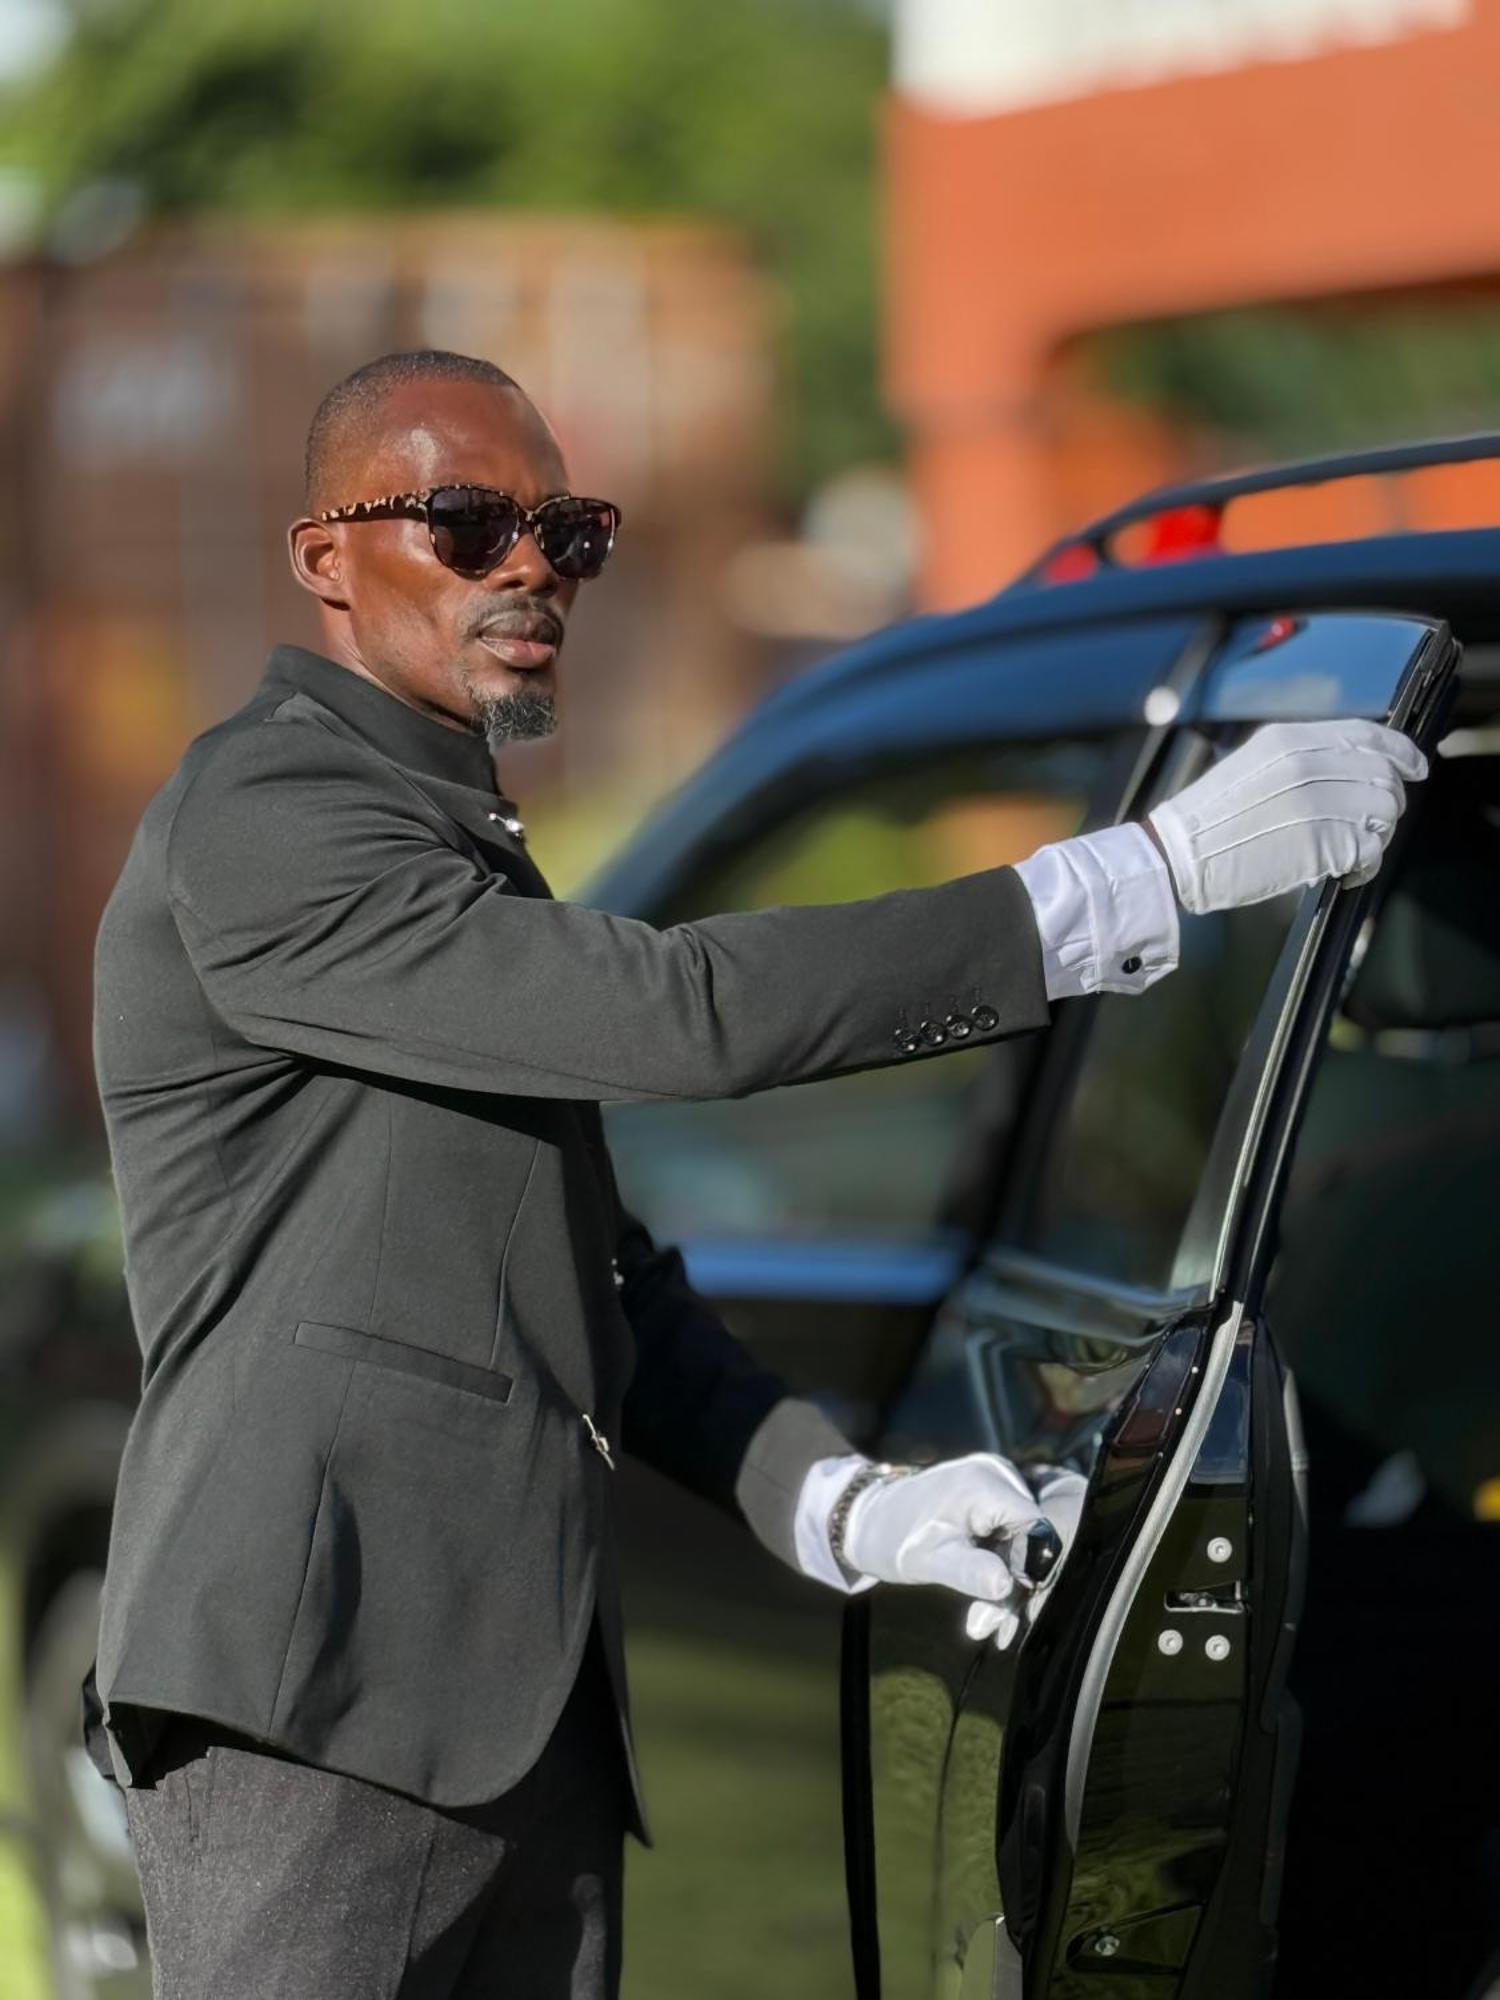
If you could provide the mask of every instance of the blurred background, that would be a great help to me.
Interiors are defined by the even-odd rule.
[[[607,582],[584,596],[570,645],[564,729],[507,764],[553,878],[566,890],[773,684],[832,646],[920,605],[955,605],[989,595],[1067,527],[1159,479],[1253,457],[1491,422],[1500,408],[1500,208],[1492,189],[1497,28],[1490,0],[723,0],[555,0],[544,18],[471,0],[305,7],[265,0],[0,0],[0,813],[0,1129],[65,1133],[90,1117],[87,966],[94,924],[141,806],[193,734],[245,697],[272,641],[313,635],[282,554],[309,412],[339,375],[385,349],[435,343],[495,357],[534,392],[563,437],[577,487],[617,498],[629,523]],[[1269,534],[1323,500],[1270,501]]]
[[[283,556],[307,417],[328,385],[363,360],[394,347],[438,344],[495,357],[532,390],[562,435],[576,486],[618,499],[628,524],[607,582],[582,597],[565,676],[564,728],[506,763],[553,878],[566,890],[772,685],[829,648],[918,606],[955,605],[989,595],[1070,525],[1165,477],[1251,458],[1490,422],[1500,410],[1500,204],[1492,192],[1496,8],[1479,0],[745,0],[556,0],[544,18],[471,0],[305,7],[265,0],[0,0],[0,813],[0,1128],[66,1131],[91,1117],[87,969],[94,924],[141,806],[193,734],[245,698],[272,642],[314,633]]]
[[[1262,457],[1500,423],[1500,0],[585,0],[525,8],[480,0],[0,0],[0,1225],[34,1212],[37,1189],[100,1148],[89,1063],[90,955],[95,924],[143,805],[194,735],[247,696],[271,643],[315,634],[283,558],[309,414],[336,378],[389,348],[439,344],[494,358],[528,387],[562,436],[575,486],[619,501],[627,524],[607,578],[579,599],[555,739],[508,756],[504,774],[558,889],[572,889],[764,692],[833,648],[912,610],[960,605],[993,593],[1069,528],[1160,480]],[[662,1799],[662,1852],[637,1866],[638,1994],[678,1992],[646,1904],[726,1935],[713,1991],[757,1993],[721,1880],[672,1840],[675,1797],[745,1782],[710,1735],[690,1741],[691,1689],[646,1682],[675,1720],[649,1755]],[[760,1852],[789,1821],[821,1855],[838,1824],[828,1779],[834,1688],[811,1710],[759,1679],[741,1691],[765,1796],[736,1794],[743,1839]],[[834,1992],[841,1947],[837,1854],[810,1870],[793,1834],[771,1936],[790,1991]],[[1267,500],[1266,539],[1366,531],[1389,499],[1348,486]],[[1478,468],[1402,484],[1407,520],[1438,526],[1498,503]]]

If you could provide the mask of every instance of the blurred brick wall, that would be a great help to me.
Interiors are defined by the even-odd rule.
[[[1058,364],[1073,343],[1101,329],[1269,302],[1387,299],[1500,277],[1500,206],[1494,175],[1494,82],[1500,71],[1500,0],[1467,4],[1382,9],[1388,32],[1365,46],[1328,28],[1317,53],[1141,83],[1124,76],[1057,101],[1003,102],[998,69],[988,105],[979,68],[950,103],[897,88],[886,117],[888,398],[905,427],[925,549],[921,595],[933,607],[971,602],[1000,588],[1081,517],[1080,503],[1115,505],[1161,474],[1194,468],[1198,445],[1103,410],[1094,443],[1084,441],[1075,381]],[[973,9],[905,0],[905,17],[933,39],[948,33],[947,71],[955,74]],[[1003,46],[992,14],[983,15],[983,46]]]
[[[563,665],[559,735],[507,758],[506,783],[532,805],[596,792],[655,794],[690,765],[744,707],[760,668],[758,648],[723,612],[722,574],[736,548],[764,531],[770,397],[762,284],[735,239],[708,227],[465,215],[165,231],[90,267],[0,273],[0,432],[9,472],[0,506],[0,827],[6,839],[0,871],[0,974],[40,983],[74,1104],[88,1115],[89,966],[95,925],[142,807],[190,738],[248,695],[275,640],[315,641],[311,604],[290,580],[284,527],[299,510],[305,426],[321,394],[346,371],[391,348],[444,345],[494,358],[533,392],[561,436],[575,487],[618,500],[626,522],[610,573],[581,595]]]

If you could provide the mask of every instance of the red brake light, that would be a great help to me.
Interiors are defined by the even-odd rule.
[[[1140,560],[1145,563],[1162,563],[1216,551],[1220,548],[1221,509],[1210,505],[1194,504],[1171,510],[1152,517],[1149,523],[1149,538]]]

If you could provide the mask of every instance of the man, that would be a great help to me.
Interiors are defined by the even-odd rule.
[[[553,726],[556,659],[576,592],[608,556],[618,518],[608,503],[572,497],[555,438],[517,385],[488,363],[430,351],[379,360],[330,392],[309,434],[307,513],[289,531],[293,571],[318,602],[323,654],[279,646],[252,701],[195,743],[146,813],[98,934],[95,1044],[145,1376],[122,1467],[103,1607],[93,1741],[126,1794],[161,1995],[323,2000],[376,1994],[606,1997],[617,1989],[621,1834],[637,1829],[609,1512],[619,1446],[739,1514],[786,1561],[840,1589],[891,1580],[948,1584],[971,1600],[969,1631],[1007,1641],[1018,1626],[1006,1557],[1040,1507],[1016,1470],[985,1454],[916,1472],[867,1465],[817,1411],[752,1363],[618,1199],[597,1109],[607,1099],[727,1095],[929,1054],[917,1024],[964,1015],[963,1045],[1041,1026],[1051,997],[1098,988],[1138,991],[1176,962],[1177,912],[1257,899],[1326,874],[1374,870],[1422,759],[1374,725],[1265,732],[1142,827],[1116,828],[944,886],[835,908],[724,916],[666,931],[552,901],[494,778],[494,749]]]

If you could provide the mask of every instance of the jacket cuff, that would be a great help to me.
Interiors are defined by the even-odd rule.
[[[797,1519],[799,1505],[809,1473],[822,1460],[851,1458],[861,1462],[849,1441],[812,1402],[788,1395],[773,1406],[751,1437],[735,1480],[735,1501],[757,1539],[790,1568],[807,1574],[799,1557]]]

